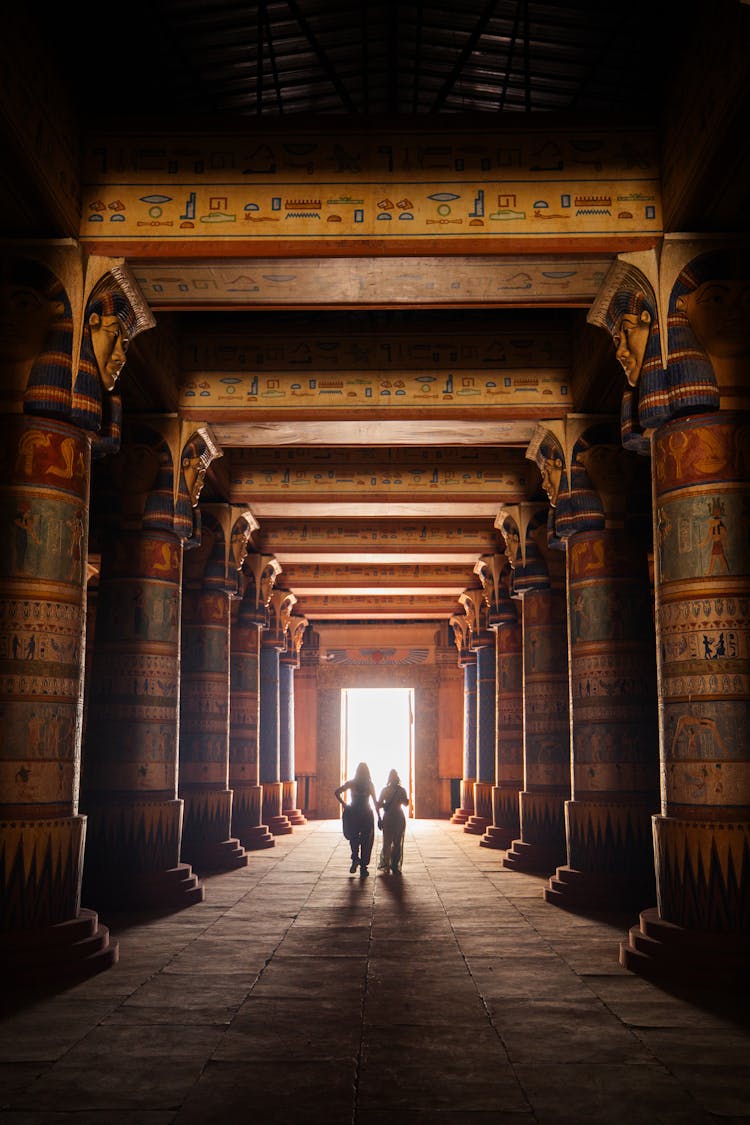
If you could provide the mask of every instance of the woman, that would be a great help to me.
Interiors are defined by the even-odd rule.
[[[387,783],[381,793],[376,806],[378,810],[383,809],[382,825],[383,839],[379,868],[385,871],[390,870],[394,874],[400,873],[403,859],[403,848],[406,824],[406,819],[402,806],[409,806],[409,797],[402,785],[397,771],[393,768],[389,774]]]
[[[354,874],[359,866],[361,878],[366,878],[369,873],[368,868],[374,840],[374,816],[369,801],[376,807],[376,794],[368,766],[362,761],[357,767],[353,778],[346,781],[335,790],[335,795],[342,807],[346,807],[346,803],[342,798],[342,794],[349,789],[351,796],[350,805],[351,829],[349,838],[351,850],[351,859],[350,874]]]

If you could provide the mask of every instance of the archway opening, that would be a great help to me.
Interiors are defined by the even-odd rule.
[[[341,691],[341,757],[342,779],[351,777],[360,761],[368,763],[377,794],[386,783],[390,769],[396,769],[410,797],[409,815],[414,815],[415,805],[413,756],[414,752],[414,691],[410,688],[365,689],[346,688]]]

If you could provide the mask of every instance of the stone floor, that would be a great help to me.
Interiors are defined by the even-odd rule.
[[[245,1125],[499,1125],[542,1123],[646,1123],[660,1125],[750,1122],[750,1018],[745,1005],[704,991],[670,992],[620,968],[616,955],[631,919],[573,914],[543,902],[543,879],[501,869],[502,853],[479,847],[477,838],[444,821],[409,823],[403,875],[349,876],[348,848],[336,822],[315,822],[277,839],[275,848],[253,854],[247,869],[205,878],[206,902],[177,913],[104,917],[120,944],[120,963],[105,973],[58,993],[7,1005],[0,1027],[0,1124]]]

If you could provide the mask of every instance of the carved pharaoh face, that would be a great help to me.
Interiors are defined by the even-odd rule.
[[[248,552],[249,529],[246,523],[236,523],[232,531],[231,540],[231,555],[233,564],[237,570],[241,569]]]
[[[126,355],[129,341],[117,316],[92,313],[89,318],[92,346],[103,385],[109,391],[113,390],[119,376],[126,361]]]
[[[676,299],[677,308],[684,312],[696,338],[709,357],[732,358],[750,355],[750,282],[733,280],[711,280],[704,283],[691,292]]]
[[[47,298],[40,292],[28,286],[17,284],[0,287],[0,361],[15,363],[33,359],[42,352],[48,333],[54,322],[64,311],[61,303]]]
[[[612,339],[616,350],[616,357],[623,369],[630,386],[636,386],[642,369],[651,326],[651,314],[644,308],[639,314],[631,313],[622,314]]]
[[[555,456],[551,457],[546,457],[542,463],[540,470],[542,487],[547,495],[551,505],[554,507],[557,501],[561,479],[563,463],[561,458]]]
[[[503,525],[501,531],[505,544],[505,556],[512,569],[514,570],[520,558],[520,534],[514,522],[507,521]]]
[[[182,468],[188,494],[193,508],[197,505],[204,484],[207,468],[203,458],[197,455],[188,455],[183,457]]]

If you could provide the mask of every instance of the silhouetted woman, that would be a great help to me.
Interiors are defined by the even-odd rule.
[[[351,860],[350,873],[354,874],[359,866],[361,879],[367,877],[369,873],[368,869],[374,840],[374,819],[373,808],[376,804],[376,794],[368,766],[362,761],[357,767],[353,778],[346,781],[335,790],[335,795],[343,808],[347,804],[341,797],[346,790],[350,790],[351,823],[349,838],[351,850]]]
[[[389,774],[387,784],[383,789],[377,802],[377,810],[383,809],[382,825],[383,839],[379,865],[379,869],[397,874],[401,872],[406,822],[403,806],[408,806],[409,798],[396,770],[392,769]]]

